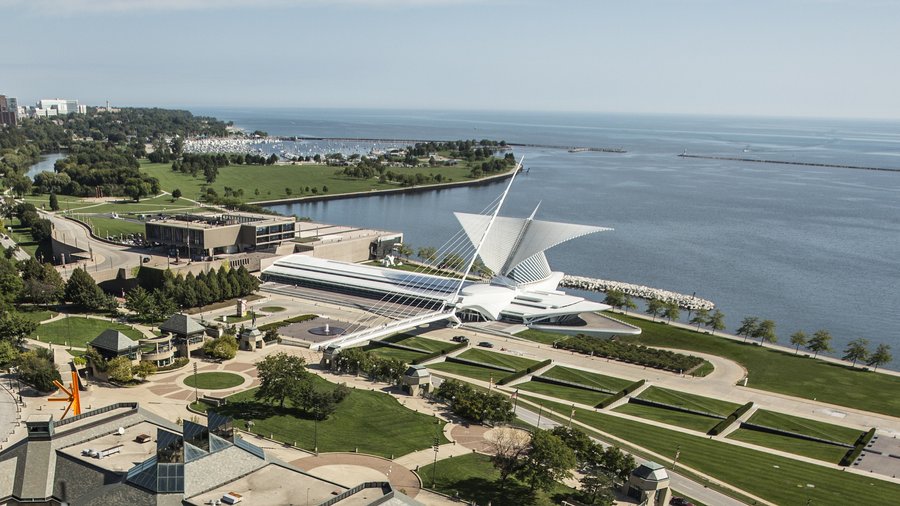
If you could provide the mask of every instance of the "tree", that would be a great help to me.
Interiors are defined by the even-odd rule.
[[[134,376],[131,359],[126,356],[119,356],[109,360],[107,363],[107,372],[108,378],[112,381],[120,383],[127,383],[132,381]]]
[[[704,308],[699,308],[696,312],[693,318],[691,318],[689,323],[696,324],[698,332],[701,325],[707,325],[710,319],[709,309]]]
[[[867,366],[873,366],[876,371],[879,366],[892,362],[892,356],[890,352],[890,346],[882,343],[878,345],[876,349],[868,358],[866,362]]]
[[[827,330],[822,329],[815,332],[807,345],[807,349],[814,352],[814,359],[821,352],[827,352],[831,351],[830,342],[832,337]]]
[[[627,314],[629,310],[635,310],[637,309],[637,305],[629,295],[625,295],[624,303],[623,307],[625,311],[626,315]]]
[[[33,239],[37,242],[42,242],[50,239],[52,234],[53,227],[52,222],[46,219],[38,219],[31,224],[30,231]]]
[[[109,309],[110,305],[110,300],[97,285],[93,278],[83,269],[75,269],[66,284],[65,289],[65,299],[76,305],[89,310]]]
[[[843,360],[852,360],[852,365],[855,366],[858,361],[866,361],[869,355],[868,346],[868,340],[863,338],[858,338],[849,342],[844,351]]]
[[[621,482],[625,482],[636,466],[633,456],[624,452],[619,448],[615,446],[608,446],[603,451],[598,460],[597,465],[603,472],[612,478]]]
[[[736,333],[739,336],[744,336],[744,343],[750,337],[755,337],[756,332],[759,325],[759,317],[748,316],[743,319],[739,328]]]
[[[418,249],[417,256],[428,263],[434,262],[437,257],[437,252],[436,248],[429,246],[421,247]]]
[[[143,381],[148,377],[153,374],[157,373],[157,367],[154,363],[147,361],[140,361],[138,365],[132,368],[135,375]]]
[[[606,296],[603,303],[615,308],[620,309],[625,306],[625,293],[620,290],[613,289],[606,292]]]
[[[712,333],[714,336],[716,331],[720,331],[725,329],[725,315],[721,311],[717,309],[710,316],[707,324],[705,325],[712,330]]]
[[[55,389],[53,382],[55,380],[61,381],[61,377],[52,360],[52,351],[42,348],[20,353],[16,362],[16,366],[21,380],[33,386],[40,391],[45,392],[49,392]]]
[[[597,506],[610,506],[614,504],[615,496],[614,492],[615,484],[614,480],[604,473],[595,468],[593,468],[584,473],[580,481],[581,487],[581,492],[586,496],[585,498],[589,504]]]
[[[235,358],[238,347],[238,343],[234,335],[224,334],[217,338],[204,342],[203,347],[203,352],[208,356],[220,360],[229,360]]]
[[[559,438],[574,452],[578,468],[582,469],[596,462],[599,456],[602,451],[587,434],[576,428],[571,428],[560,425],[551,429],[551,433]]]
[[[137,287],[126,293],[125,308],[135,313],[140,321],[152,321],[152,315],[154,308],[156,302],[152,294],[140,286]]]
[[[657,298],[651,298],[648,302],[646,310],[645,308],[645,313],[651,316],[655,322],[655,317],[659,315],[663,312],[665,307],[665,303],[661,300]]]
[[[22,346],[26,338],[30,336],[37,328],[38,324],[26,318],[20,313],[13,311],[5,311],[0,318],[0,340],[6,341],[16,346]]]
[[[49,206],[52,211],[58,211],[60,208],[58,198],[56,194],[57,193],[50,193],[49,200]]]
[[[280,352],[268,356],[256,363],[260,385],[255,395],[257,399],[267,402],[277,402],[283,409],[285,400],[294,397],[301,379],[305,378],[307,374],[305,360],[301,357],[288,354],[284,352]]]
[[[500,491],[504,489],[508,477],[518,470],[522,458],[528,449],[530,441],[530,435],[522,430],[509,427],[503,427],[492,430],[489,442],[491,450],[491,461],[493,465],[500,473]]]
[[[549,490],[557,482],[571,477],[576,464],[575,454],[560,438],[545,430],[537,429],[533,435],[525,457],[516,472],[516,476],[529,483],[531,489]]]
[[[759,343],[762,347],[764,341],[773,343],[777,341],[777,336],[775,330],[776,325],[774,321],[770,320],[764,320],[753,330],[753,337],[759,339]]]
[[[173,202],[178,199],[182,197],[182,191],[177,188],[172,191],[172,194]]]
[[[7,340],[0,340],[0,369],[8,369],[15,364],[19,354],[19,349]]]
[[[670,323],[674,319],[678,319],[680,316],[680,311],[678,306],[676,302],[671,301],[664,304],[663,312],[663,316],[667,318]]]
[[[795,355],[799,353],[799,346],[806,346],[808,338],[805,332],[801,330],[799,330],[790,336],[790,343],[796,346]]]

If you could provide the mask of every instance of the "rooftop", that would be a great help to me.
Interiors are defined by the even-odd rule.
[[[124,334],[119,331],[111,329],[107,329],[88,343],[93,347],[116,352],[124,351],[139,345],[134,341]]]
[[[160,330],[184,336],[200,332],[205,332],[205,327],[195,320],[187,315],[181,313],[172,315],[172,316],[159,326]]]

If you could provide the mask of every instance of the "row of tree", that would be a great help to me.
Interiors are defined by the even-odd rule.
[[[509,423],[515,419],[515,415],[512,404],[507,396],[498,393],[475,390],[470,384],[448,379],[442,383],[435,392],[435,397],[447,403],[452,412],[458,416],[481,423],[498,424]]]
[[[344,400],[350,393],[350,388],[343,383],[330,391],[316,388],[313,375],[306,370],[305,360],[301,357],[281,352],[267,356],[256,364],[260,385],[255,394],[257,400],[269,403],[276,403],[282,409],[288,400],[293,407],[318,420],[325,420],[336,408],[337,404]]]
[[[408,363],[396,358],[382,357],[360,348],[360,347],[341,350],[334,358],[332,364],[333,369],[339,372],[357,374],[366,373],[374,380],[387,382],[393,384],[397,384],[408,367]]]
[[[99,142],[84,142],[73,144],[67,157],[56,161],[55,170],[58,174],[66,174],[69,179],[68,183],[58,177],[50,180],[42,176],[38,183],[38,190],[52,188],[56,193],[80,196],[95,196],[98,192],[105,196],[128,196],[136,201],[145,196],[158,194],[160,190],[159,181],[140,170],[140,165],[133,151],[124,146]]]

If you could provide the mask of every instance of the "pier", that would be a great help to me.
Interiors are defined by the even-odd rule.
[[[763,159],[706,155],[695,155],[683,153],[677,156],[687,158],[719,160],[764,163],[829,168],[837,168],[861,170],[900,172],[900,168],[891,168],[864,166],[810,162]]]

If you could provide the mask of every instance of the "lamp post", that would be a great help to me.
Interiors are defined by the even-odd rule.
[[[318,455],[318,450],[317,439],[318,429],[317,431],[319,415],[319,409],[317,405],[314,411],[314,452],[317,457]]]
[[[676,469],[678,459],[680,456],[680,445],[677,445],[676,450],[675,456],[673,460],[673,464],[672,471],[675,471]]]
[[[195,403],[200,401],[199,400],[198,390],[197,375],[197,371],[198,367],[196,362],[194,362],[193,367],[193,374],[195,393]]]
[[[537,429],[540,429],[540,426],[542,414],[543,405],[541,404],[539,404],[539,411],[537,425]]]
[[[434,453],[434,457],[432,479],[432,488],[435,488],[436,484],[436,466],[437,458],[439,451],[440,438],[439,434],[440,422],[436,417],[435,421],[436,429],[436,433],[434,437],[433,447]]]

